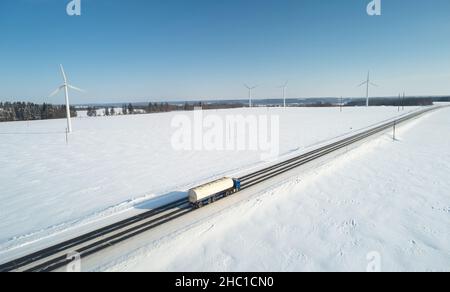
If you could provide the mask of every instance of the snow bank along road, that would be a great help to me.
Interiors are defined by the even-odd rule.
[[[74,260],[66,255],[76,251],[78,257],[84,258],[116,244],[194,211],[187,199],[182,199],[133,217],[45,249],[7,263],[0,265],[0,271],[51,271],[65,266]],[[241,177],[243,191],[247,189],[287,172],[339,150],[373,136],[384,132],[398,125],[434,110],[440,107],[429,107],[389,121],[343,139],[301,155]]]

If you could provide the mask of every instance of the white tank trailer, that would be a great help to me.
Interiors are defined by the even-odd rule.
[[[197,208],[201,208],[205,205],[212,203],[218,200],[231,195],[239,191],[241,187],[239,179],[229,178],[224,178],[199,186],[190,190],[189,193],[189,201],[193,207]]]

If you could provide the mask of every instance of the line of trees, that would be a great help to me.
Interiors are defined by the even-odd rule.
[[[445,96],[447,97],[437,97],[433,98],[433,101],[438,102],[450,102],[450,96]]]
[[[159,103],[151,103],[144,109],[148,113],[168,112],[173,111],[193,111],[196,107],[200,107],[203,109],[222,109],[237,108],[241,108],[245,106],[241,103],[206,103],[198,102],[190,103],[186,102],[182,104],[175,105],[177,104]]]
[[[428,106],[433,105],[433,98],[423,98],[407,97],[405,98],[374,98],[370,100],[370,105],[373,106]],[[356,99],[347,103],[346,106],[366,106],[366,99]]]
[[[204,109],[218,109],[239,108],[243,107],[243,104],[237,103],[211,103],[211,104],[199,102],[190,103],[186,102],[183,104],[170,104],[166,102],[164,103],[153,103],[151,102],[147,105],[134,105],[130,103],[122,105],[122,114],[127,115],[131,114],[150,113],[160,113],[176,111],[192,111],[197,107],[201,107]],[[107,114],[106,110],[105,112],[106,116]]]
[[[45,103],[41,105],[28,102],[29,103],[21,102],[0,102],[0,122],[17,121],[38,120],[55,119],[66,118],[66,105],[54,105]],[[74,107],[71,107],[70,110],[73,117],[77,117],[77,113]]]

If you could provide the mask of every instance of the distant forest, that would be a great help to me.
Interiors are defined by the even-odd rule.
[[[0,122],[16,121],[39,120],[55,119],[66,118],[66,105],[54,105],[45,103],[41,105],[32,103],[18,102],[0,102]],[[70,107],[72,117],[77,117],[77,113],[74,107]]]
[[[102,116],[126,115],[159,113],[177,111],[191,111],[198,107],[205,109],[221,109],[240,108],[247,107],[246,101],[226,102],[189,102],[177,104],[161,103],[135,104],[130,103],[117,106],[106,106],[70,107],[72,117],[77,117],[77,110],[87,110],[87,116],[94,117],[99,114],[98,110],[104,110]],[[36,120],[55,119],[66,118],[66,109],[65,105],[54,105],[45,103],[41,105],[32,103],[20,102],[0,102],[0,122]],[[450,101],[450,97],[409,97],[405,98],[373,98],[369,101],[371,106],[426,106],[433,105],[433,102],[444,101]],[[291,107],[333,107],[340,106],[340,99],[332,99],[327,101],[319,100],[313,102],[309,101],[305,103],[287,104]],[[346,99],[343,105],[347,107],[356,106],[365,106],[366,102],[365,99],[359,98],[354,99]],[[280,106],[280,102],[271,104],[261,104],[261,106],[274,107]],[[258,100],[255,100],[255,106],[258,106]]]
[[[433,105],[433,98],[427,98],[407,97],[405,98],[374,98],[370,100],[370,105],[373,106],[429,106]],[[357,99],[351,101],[346,104],[346,106],[366,106],[366,99]]]
[[[209,104],[200,102],[194,103],[189,103],[185,102],[187,103],[176,105],[177,104],[161,103],[150,103],[146,105],[135,105],[131,103],[127,104],[123,104],[121,108],[121,112],[117,111],[116,108],[112,107],[90,106],[86,108],[87,112],[87,116],[92,117],[97,116],[97,110],[104,109],[104,116],[112,116],[120,114],[124,115],[141,114],[160,113],[176,111],[193,111],[196,107],[200,107],[203,109],[220,109],[241,108],[245,105],[241,103],[219,103]]]
[[[213,109],[220,109],[241,108],[245,106],[241,103],[204,103],[200,102],[194,103],[189,103],[187,102],[182,105],[178,105],[166,103],[150,103],[146,106],[142,107],[138,107],[136,108],[142,110],[148,113],[168,112],[173,111],[191,111],[198,107],[206,110]],[[128,113],[131,113],[130,109],[130,105],[128,105]]]
[[[438,102],[450,102],[450,96],[446,96],[448,97],[437,97],[433,98],[433,101]]]

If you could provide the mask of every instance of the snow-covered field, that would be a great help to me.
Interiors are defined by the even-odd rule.
[[[171,127],[171,122],[178,113],[73,119],[75,132],[69,136],[69,143],[65,144],[65,120],[0,123],[0,188],[0,259],[15,248],[75,226],[83,225],[118,214],[130,211],[141,212],[140,203],[153,198],[164,197],[168,200],[181,196],[190,187],[217,177],[234,174],[259,165],[261,161],[259,152],[247,151],[176,151],[171,146],[171,139],[175,130]],[[389,107],[371,108],[345,108],[343,113],[334,108],[286,109],[244,109],[211,111],[207,113],[222,116],[234,114],[269,114],[280,115],[280,156],[291,154],[325,141],[398,115],[397,108]],[[229,265],[229,269],[240,269],[235,265]],[[448,208],[448,205],[434,208]],[[408,107],[407,111],[416,110]],[[354,184],[361,187],[365,184]],[[181,114],[193,115],[189,112]]]
[[[260,194],[256,198],[230,208],[195,225],[190,230],[163,239],[125,257],[124,261],[105,266],[108,270],[117,271],[365,271],[369,268],[384,271],[450,271],[450,134],[450,107],[428,115],[400,128],[398,132],[398,141],[394,142],[388,133],[308,173],[299,174],[288,182]]]

